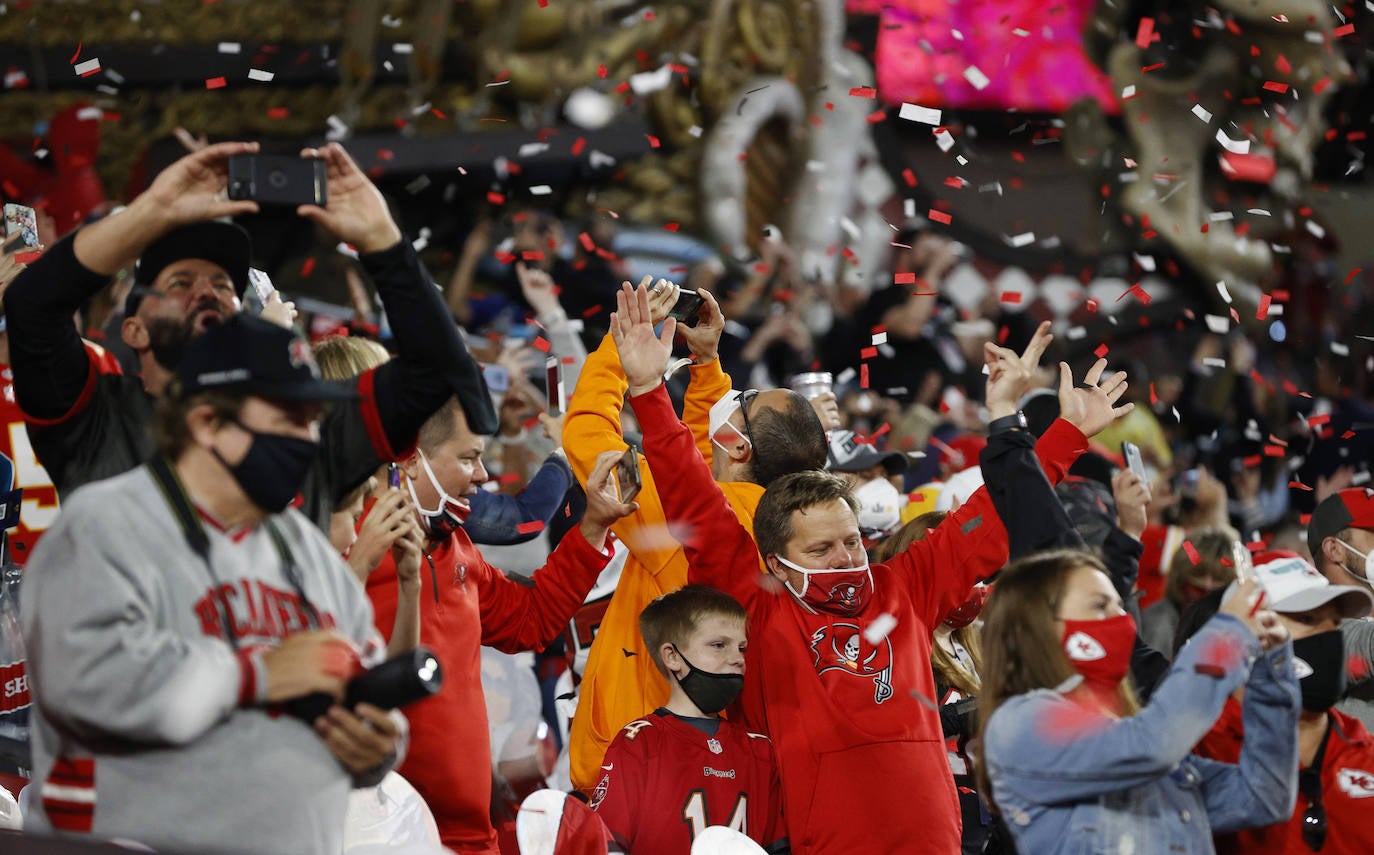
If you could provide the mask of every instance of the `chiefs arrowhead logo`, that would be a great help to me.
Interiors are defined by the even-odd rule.
[[[1363,770],[1340,768],[1337,775],[1337,782],[1342,791],[1346,793],[1351,799],[1358,799],[1374,797],[1374,774]]]
[[[1065,641],[1065,651],[1071,660],[1083,662],[1096,661],[1106,657],[1106,652],[1101,643],[1094,638],[1080,631],[1073,634]]]
[[[1312,675],[1314,670],[1309,663],[1295,655],[1293,659],[1296,677],[1300,680]]]

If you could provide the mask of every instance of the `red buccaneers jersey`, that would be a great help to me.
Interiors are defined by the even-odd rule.
[[[708,826],[725,826],[740,832],[765,847],[787,836],[781,812],[781,795],[772,745],[767,737],[746,731],[742,726],[722,719],[714,737],[661,708],[645,718],[629,723],[618,733],[605,754],[598,783],[593,791],[591,805],[618,843],[631,855],[689,855],[694,837]]]
[[[0,366],[0,491],[20,488],[24,490],[18,528],[9,533],[12,558],[16,564],[24,565],[42,533],[54,522],[59,509],[57,493],[50,476],[39,462],[30,442],[23,415],[15,400],[11,370],[8,366]],[[117,374],[121,372],[117,359],[102,347],[90,341],[84,341],[87,351],[100,373]]]

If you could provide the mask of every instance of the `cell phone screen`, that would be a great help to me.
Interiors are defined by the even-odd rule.
[[[631,502],[636,497],[642,486],[642,481],[637,452],[634,446],[629,446],[616,465],[615,470],[616,483],[619,500],[623,503]]]
[[[550,415],[559,416],[566,410],[566,394],[563,382],[560,361],[558,357],[550,356],[545,359],[546,374],[547,404]]]
[[[399,465],[391,462],[388,466],[388,484],[391,489],[398,489],[400,486],[400,477],[401,471]]]

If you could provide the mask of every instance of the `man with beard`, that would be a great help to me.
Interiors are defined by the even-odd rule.
[[[257,203],[225,199],[228,157],[257,151],[257,143],[232,142],[209,146],[170,165],[125,210],[83,228],[48,251],[17,278],[5,296],[16,398],[26,415],[33,446],[63,498],[80,485],[127,471],[149,457],[154,448],[147,425],[187,342],[240,310],[252,251],[244,231],[214,219],[255,213]],[[331,409],[322,426],[320,452],[302,488],[302,511],[324,529],[337,502],[381,465],[408,452],[423,421],[456,393],[475,432],[493,434],[498,424],[477,364],[466,351],[432,281],[391,216],[379,191],[337,142],[301,155],[322,158],[327,166],[327,205],[301,205],[296,212],[354,247],[382,297],[397,342],[398,358],[354,380],[359,399]],[[138,354],[141,378],[102,372],[84,349],[69,317],[132,258],[139,258],[136,288],[120,336]]]

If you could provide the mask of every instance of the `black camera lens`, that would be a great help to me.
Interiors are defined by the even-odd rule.
[[[288,182],[288,177],[285,171],[277,169],[269,171],[267,177],[267,182],[273,189],[281,189],[287,186]]]

